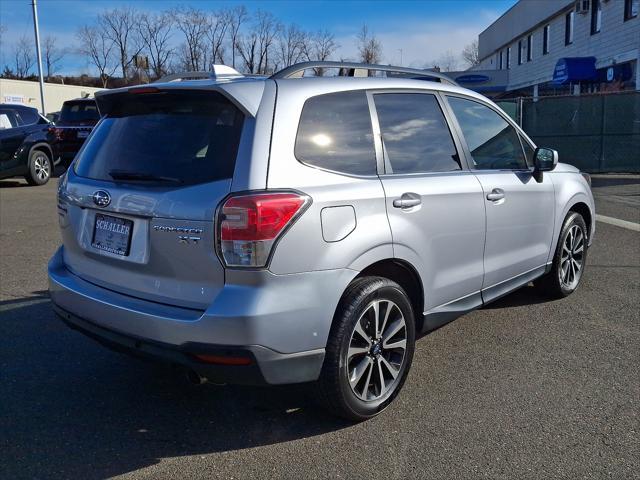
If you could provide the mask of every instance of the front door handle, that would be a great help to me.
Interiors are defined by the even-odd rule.
[[[503,199],[505,196],[504,190],[503,190],[499,188],[495,188],[490,192],[492,193],[487,194],[486,198],[491,201],[497,201]]]
[[[410,208],[415,207],[421,204],[421,199],[420,195],[411,192],[407,192],[402,194],[400,198],[393,200],[393,206],[396,208],[406,209]]]

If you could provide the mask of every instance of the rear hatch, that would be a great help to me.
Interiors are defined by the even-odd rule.
[[[136,89],[141,93],[120,92],[106,95],[99,108],[105,115],[76,158],[75,166],[62,181],[59,196],[59,209],[64,247],[64,262],[71,272],[90,282],[121,293],[162,303],[204,310],[224,283],[224,272],[215,250],[214,217],[217,204],[229,193],[245,118],[245,114],[225,96],[214,90],[149,89]]]
[[[64,103],[58,120],[55,126],[57,140],[66,144],[76,144],[81,145],[88,136],[95,124],[99,121],[100,117],[97,105],[94,100],[76,100],[74,101],[68,101]]]

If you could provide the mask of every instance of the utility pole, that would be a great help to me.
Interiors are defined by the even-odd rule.
[[[46,115],[45,101],[44,94],[44,84],[42,68],[42,62],[40,46],[39,30],[37,12],[37,0],[32,0],[33,19],[34,23],[35,40],[36,48],[39,79],[41,102],[42,107],[41,112],[43,116]]]
[[[399,48],[401,49],[398,49],[398,50],[400,54],[400,66],[403,66],[403,49]]]

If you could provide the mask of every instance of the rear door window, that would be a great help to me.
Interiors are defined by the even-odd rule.
[[[374,95],[377,114],[384,147],[384,155],[388,165],[395,174],[442,172],[461,170],[461,165],[455,145],[445,118],[436,98],[433,94],[411,93],[391,93]]]
[[[370,113],[365,91],[348,91],[316,96],[307,100],[303,107],[295,145],[295,157],[303,163],[336,172],[357,175],[376,175],[376,160]]]
[[[100,180],[129,182],[198,184],[232,177],[244,119],[242,112],[220,93],[208,91],[196,92],[166,92],[151,94],[124,94],[121,99],[113,100],[113,106],[98,125],[78,156],[75,171],[80,176]]]

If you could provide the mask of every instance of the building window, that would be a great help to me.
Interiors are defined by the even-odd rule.
[[[522,40],[519,40],[518,43],[518,61],[517,59],[518,65],[522,65],[523,55],[523,44]]]
[[[549,53],[550,33],[550,25],[545,25],[543,31],[543,54],[547,54]]]
[[[565,45],[569,45],[573,43],[574,31],[574,21],[575,13],[576,12],[572,11],[567,13],[565,17]]]
[[[500,51],[499,54],[499,70],[502,70],[503,68],[503,51]]]
[[[527,36],[527,62],[533,61],[532,60],[533,56],[532,45],[532,36],[531,34]]]
[[[640,0],[625,0],[624,17],[624,21],[637,17],[640,9]]]
[[[601,29],[602,15],[601,3],[600,0],[591,0],[591,35],[599,33]]]
[[[507,48],[506,57],[506,69],[510,69],[511,65],[511,47],[509,47]]]

